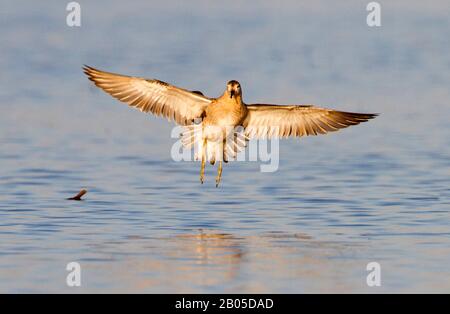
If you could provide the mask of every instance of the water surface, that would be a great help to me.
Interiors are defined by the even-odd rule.
[[[367,28],[364,1],[298,3],[290,0],[282,7],[269,1],[256,8],[246,1],[215,5],[204,1],[160,3],[145,1],[127,4],[117,1],[82,3],[82,27],[73,29],[65,25],[65,3],[58,2],[34,3],[3,1],[0,22],[0,208],[0,292],[288,292],[450,292],[450,92],[450,22],[447,2],[398,1],[382,4],[382,27]],[[257,162],[234,162],[225,166],[221,188],[214,188],[215,168],[208,166],[205,185],[199,185],[199,163],[172,161],[169,151],[176,140],[169,137],[173,124],[128,108],[92,86],[80,71],[83,63],[119,73],[153,77],[213,96],[221,94],[227,80],[236,79],[242,83],[246,102],[287,103],[310,103],[343,110],[382,113],[376,120],[325,136],[281,141],[279,170],[273,173],[261,173]],[[70,288],[66,286],[66,263],[78,261],[82,268],[82,287]],[[366,285],[366,263],[378,261],[382,268],[382,287],[371,288]],[[83,202],[65,201],[83,187],[89,190]]]

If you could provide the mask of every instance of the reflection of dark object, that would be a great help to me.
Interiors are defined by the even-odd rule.
[[[81,197],[87,193],[87,190],[86,189],[82,189],[76,196],[69,198],[66,199],[68,200],[72,200],[81,201]]]

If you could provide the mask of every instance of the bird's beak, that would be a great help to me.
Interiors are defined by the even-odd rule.
[[[232,89],[230,92],[230,98],[234,98],[233,97],[235,93],[234,89],[233,91]]]

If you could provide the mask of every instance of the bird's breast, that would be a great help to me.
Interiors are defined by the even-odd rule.
[[[206,111],[206,115],[203,121],[204,137],[211,141],[219,141],[225,138],[229,135],[233,133],[235,127],[239,125],[242,120],[242,112],[239,106],[219,103],[209,107]]]
[[[206,111],[206,116],[204,120],[205,125],[213,125],[222,127],[235,126],[239,125],[245,115],[245,111],[246,109],[244,105],[235,104],[231,103],[222,103],[218,102],[218,103],[208,107]]]

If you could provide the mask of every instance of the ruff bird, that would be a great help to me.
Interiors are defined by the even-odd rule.
[[[83,66],[84,72],[93,83],[115,98],[143,112],[150,113],[173,120],[178,124],[184,126],[186,130],[182,135],[182,141],[185,146],[190,147],[194,144],[198,144],[199,152],[197,159],[201,160],[200,181],[204,182],[205,163],[207,159],[212,164],[218,161],[218,167],[215,187],[219,185],[222,173],[222,161],[226,162],[235,157],[249,139],[264,139],[283,138],[291,136],[297,137],[324,134],[364,122],[374,118],[378,114],[345,112],[308,105],[245,104],[243,100],[240,82],[233,80],[229,81],[223,94],[217,98],[206,97],[200,92],[180,88],[159,80],[123,75],[102,71],[89,66]],[[197,129],[201,129],[200,136],[195,136]]]

